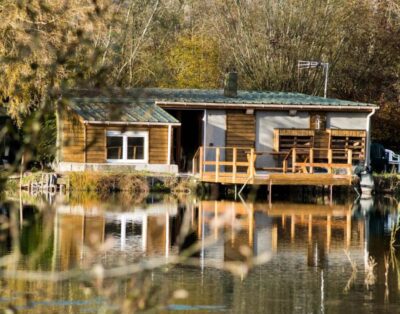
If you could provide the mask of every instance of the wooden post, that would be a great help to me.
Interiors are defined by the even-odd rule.
[[[313,173],[313,167],[312,165],[314,161],[314,149],[312,148],[310,148],[309,155],[310,168],[309,169],[310,173]]]
[[[203,148],[201,145],[199,149],[200,150],[199,153],[199,171],[200,179],[202,179],[203,175],[203,170],[204,154]]]
[[[232,169],[233,183],[236,183],[236,179],[237,167],[236,162],[237,164],[237,149],[235,146],[233,149],[233,164]]]
[[[296,171],[296,148],[293,148],[292,151],[292,172],[295,173]]]
[[[254,148],[251,148],[250,153],[250,162],[249,164],[250,170],[249,174],[252,178],[254,175],[255,170],[254,167]]]
[[[328,149],[328,173],[332,173],[332,166],[331,168],[332,162],[332,149]]]
[[[193,160],[192,161],[192,174],[194,175],[196,174],[197,162],[197,158],[196,156],[197,152],[194,156]]]
[[[351,167],[347,168],[347,172],[349,176],[350,175],[352,174],[352,151],[353,150],[349,149],[347,151],[347,162],[350,166]]]
[[[286,173],[287,171],[287,161],[285,158],[283,161],[283,173]]]
[[[219,172],[220,164],[219,166],[220,158],[220,149],[218,146],[216,149],[216,156],[215,173],[215,182],[218,182],[219,180]]]

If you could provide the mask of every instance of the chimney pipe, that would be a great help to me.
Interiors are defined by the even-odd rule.
[[[224,96],[227,97],[233,97],[231,98],[237,97],[238,77],[238,73],[236,72],[229,72],[225,75],[224,88]]]

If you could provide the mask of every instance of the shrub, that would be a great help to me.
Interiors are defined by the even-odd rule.
[[[118,191],[125,191],[138,193],[141,192],[148,192],[149,188],[145,177],[141,175],[133,173],[104,173],[98,172],[87,171],[83,172],[71,172],[68,174],[70,181],[70,186],[72,190],[77,191],[87,191],[85,192],[95,191],[101,194]]]

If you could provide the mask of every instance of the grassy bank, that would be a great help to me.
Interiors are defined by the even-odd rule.
[[[134,194],[139,194],[151,192],[178,192],[190,193],[196,191],[197,183],[191,178],[184,178],[169,174],[157,174],[146,172],[102,172],[86,171],[84,172],[70,172],[63,174],[63,181],[67,182],[68,187],[71,191],[92,192],[100,194],[104,194],[112,192],[128,192]],[[41,182],[42,172],[25,173],[21,181],[23,186],[28,187],[31,182]],[[19,188],[19,178],[13,177],[8,180],[6,186],[7,190],[14,190]]]
[[[373,174],[374,183],[375,187],[375,193],[378,194],[393,194],[400,195],[400,174],[391,174],[386,173],[382,174]]]

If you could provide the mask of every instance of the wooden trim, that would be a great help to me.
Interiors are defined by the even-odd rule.
[[[349,169],[347,168],[352,168],[352,166],[351,164],[331,163],[317,163],[303,162],[299,162],[295,164],[297,165],[295,166],[302,167],[311,167],[330,168],[344,168]]]
[[[83,150],[84,156],[84,162],[86,165],[87,161],[87,126],[88,125],[84,124],[84,146]]]
[[[168,125],[168,136],[167,153],[167,164],[170,165],[171,163],[171,155],[172,139],[172,126],[170,125]]]

